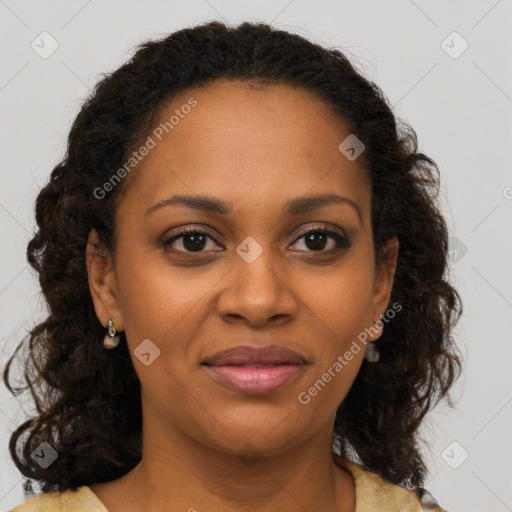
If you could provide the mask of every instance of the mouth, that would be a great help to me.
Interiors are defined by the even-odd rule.
[[[282,388],[298,375],[307,363],[301,356],[291,350],[278,346],[257,347],[245,346],[239,346],[213,355],[206,359],[202,364],[216,381],[232,390],[243,394],[260,395],[274,392]]]

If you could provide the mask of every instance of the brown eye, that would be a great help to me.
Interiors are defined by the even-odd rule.
[[[333,230],[323,228],[319,229],[311,229],[302,235],[298,240],[304,239],[304,244],[308,250],[305,252],[329,252],[338,249],[347,248],[351,246],[351,243],[346,236],[339,233]],[[329,239],[334,240],[334,244],[331,243],[331,246],[326,251],[325,248],[328,244]]]
[[[209,234],[200,231],[194,228],[186,228],[176,235],[167,240],[163,244],[163,246],[172,246],[175,242],[180,241],[183,249],[173,247],[174,250],[181,252],[202,253],[207,243],[208,239],[215,241]]]
[[[352,244],[344,234],[325,227],[318,227],[304,232],[296,241],[294,245],[304,238],[305,249],[298,249],[298,252],[308,252],[327,253],[341,249],[349,248]],[[215,239],[207,232],[201,231],[194,227],[187,227],[162,243],[163,247],[171,247],[173,251],[186,254],[199,254],[210,251],[205,249],[209,240],[216,243]],[[217,250],[213,247],[212,250]]]

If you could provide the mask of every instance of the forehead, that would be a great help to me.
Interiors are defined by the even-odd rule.
[[[226,148],[230,147],[233,153],[252,146],[260,145],[278,147],[286,151],[286,143],[293,144],[295,152],[302,155],[312,151],[337,150],[341,138],[350,134],[344,121],[334,113],[333,108],[310,91],[285,84],[261,85],[233,80],[222,79],[205,86],[182,92],[164,106],[156,123],[156,129],[163,129],[162,137],[177,143],[185,138],[200,148],[209,144],[217,144]],[[197,103],[193,109],[188,109],[186,105],[192,101]],[[165,136],[174,134],[174,138]],[[175,150],[181,149],[176,145]]]
[[[172,195],[177,188],[188,193],[230,196],[232,203],[271,200],[278,200],[279,196],[295,196],[314,192],[337,191],[361,203],[369,202],[369,181],[362,157],[351,162],[339,149],[339,144],[351,134],[347,126],[329,105],[310,91],[282,84],[257,86],[241,81],[222,79],[207,85],[185,90],[164,105],[143,144],[151,140],[151,149],[137,164],[130,176],[130,186],[136,189],[139,200],[144,202],[162,199],[162,194]]]

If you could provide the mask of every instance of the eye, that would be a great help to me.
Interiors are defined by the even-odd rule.
[[[179,241],[181,245],[185,250],[174,247],[172,248],[178,252],[185,252],[198,253],[202,252],[208,239],[214,241],[213,237],[207,233],[199,230],[197,228],[189,226],[180,231],[178,234],[163,242],[164,247],[172,246],[174,242]]]
[[[350,247],[351,243],[347,237],[342,233],[325,227],[324,225],[305,230],[293,245],[295,245],[303,238],[306,250],[299,249],[299,252],[332,252],[341,249]],[[215,242],[213,236],[206,232],[198,230],[197,228],[189,226],[183,229],[177,234],[162,243],[163,247],[171,247],[174,251],[182,253],[196,253],[209,252],[204,250],[208,240]],[[332,246],[325,250],[325,248],[330,238]],[[175,242],[179,242],[180,247],[173,247]],[[214,251],[220,249],[213,249]]]
[[[298,238],[296,243],[300,240],[304,239],[304,244],[310,251],[306,250],[305,252],[331,252],[336,250],[350,247],[351,243],[347,237],[340,232],[321,226],[306,231]],[[331,239],[331,247],[326,250],[325,249],[329,239]]]

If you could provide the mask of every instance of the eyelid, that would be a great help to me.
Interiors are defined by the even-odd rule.
[[[316,224],[307,226],[296,235],[297,237],[295,241],[299,238],[311,231],[319,230],[336,233],[344,238],[347,238],[345,231],[341,229],[321,222]]]
[[[220,235],[210,228],[203,225],[199,225],[191,224],[192,225],[187,225],[181,228],[177,228],[177,231],[174,231],[171,236],[164,235],[164,244],[167,244],[174,239],[174,240],[184,235],[191,234],[205,234],[209,236],[216,241],[215,238],[218,237],[222,238]]]

